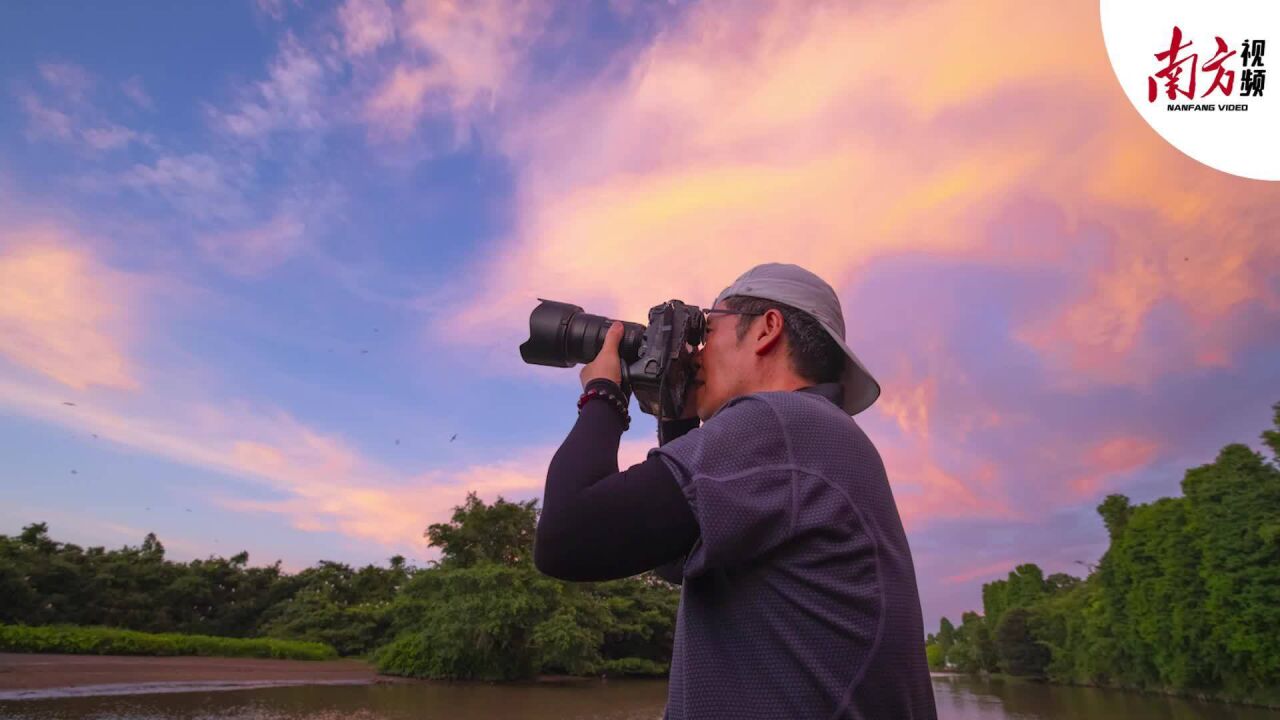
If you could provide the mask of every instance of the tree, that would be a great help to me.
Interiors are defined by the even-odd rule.
[[[955,641],[956,632],[954,627],[950,620],[944,616],[941,619],[939,632],[936,638],[937,643],[944,659],[951,648]]]
[[[1043,676],[1050,659],[1049,651],[1037,641],[1032,632],[1030,622],[1031,613],[1026,607],[1017,607],[1006,612],[1000,621],[994,634],[994,641],[999,658],[999,667],[1006,673],[1017,676]]]
[[[532,566],[533,547],[537,523],[536,499],[520,503],[510,503],[499,497],[493,505],[487,505],[473,492],[469,492],[464,505],[455,507],[450,523],[431,524],[424,534],[428,539],[430,546],[442,548],[440,566],[446,568],[464,568],[487,562],[507,566]]]
[[[1098,512],[1102,517],[1110,537],[1114,540],[1124,529],[1133,510],[1127,497],[1120,494],[1112,494],[1107,496],[1097,508]]]

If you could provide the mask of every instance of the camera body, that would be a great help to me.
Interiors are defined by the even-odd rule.
[[[705,339],[705,316],[700,308],[674,299],[651,307],[647,325],[624,321],[624,333],[618,347],[622,366],[622,389],[627,395],[634,394],[642,412],[656,416],[660,421],[681,417],[689,388],[696,378],[693,355]],[[609,318],[585,313],[580,306],[539,298],[540,304],[530,315],[530,338],[519,347],[525,363],[560,367],[591,362],[599,352],[610,323]]]

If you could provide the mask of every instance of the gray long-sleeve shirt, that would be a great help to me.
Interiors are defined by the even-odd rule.
[[[671,667],[667,713],[668,720],[778,718],[937,718],[924,652],[923,625],[911,556],[881,459],[868,437],[839,406],[841,386],[824,384],[791,392],[756,393],[732,399],[704,424],[650,451],[647,461],[620,472],[615,461],[622,422],[605,403],[589,403],[550,468],[534,559],[544,571],[570,580],[621,577],[665,564],[663,576],[684,580]]]

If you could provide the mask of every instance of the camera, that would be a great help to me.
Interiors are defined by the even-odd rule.
[[[629,396],[634,393],[641,410],[657,417],[661,421],[680,417],[690,387],[697,377],[692,357],[705,338],[705,316],[701,308],[674,299],[650,308],[647,326],[632,322],[623,322],[624,332],[619,344],[622,374],[622,390]],[[586,313],[581,306],[538,298],[540,303],[530,314],[530,338],[519,347],[525,363],[557,367],[567,367],[592,361],[600,351],[610,323],[609,318]]]

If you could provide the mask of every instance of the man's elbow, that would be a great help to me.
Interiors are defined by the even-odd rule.
[[[562,580],[573,581],[577,579],[574,575],[571,556],[568,545],[564,538],[545,531],[540,524],[536,533],[533,556],[535,568],[540,572],[550,577]]]

